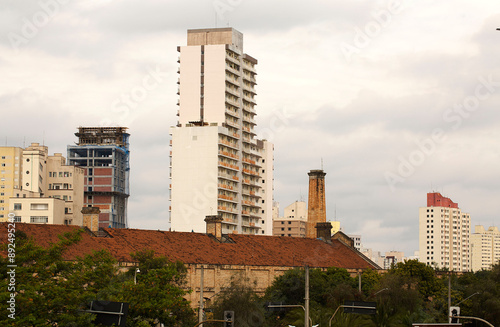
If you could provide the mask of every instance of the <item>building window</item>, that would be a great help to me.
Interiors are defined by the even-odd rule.
[[[291,221],[289,221],[288,224],[291,224]]]
[[[30,222],[33,223],[48,223],[48,216],[31,216],[30,218]]]
[[[14,210],[22,210],[22,204],[20,203],[14,203]]]
[[[29,174],[31,172],[27,171],[26,170],[26,174]]]
[[[14,222],[21,222],[21,216],[14,216]]]
[[[281,228],[281,231],[284,231],[284,228]]]
[[[284,224],[286,222],[282,221],[281,224]]]
[[[291,228],[288,228],[288,231],[291,231]]]

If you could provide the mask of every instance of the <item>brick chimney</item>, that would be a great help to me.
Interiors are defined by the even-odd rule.
[[[325,177],[326,173],[322,170],[312,170],[308,173],[309,177],[309,184],[308,207],[308,213],[306,231],[306,237],[311,238],[316,238],[316,232],[315,228],[318,223],[326,223],[326,214],[325,191]]]
[[[99,228],[99,217],[100,209],[97,207],[83,207],[81,211],[83,215],[83,226],[88,228],[93,232],[98,232]]]
[[[222,224],[223,218],[219,215],[209,215],[211,216],[206,216],[205,220],[206,224],[206,234],[209,235],[213,235],[216,239],[221,240],[222,238]]]
[[[331,243],[331,232],[332,226],[330,222],[325,222],[323,223],[317,223],[315,227],[316,229],[316,234],[317,238],[329,243]]]

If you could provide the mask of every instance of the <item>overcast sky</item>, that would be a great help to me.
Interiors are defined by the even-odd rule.
[[[1,0],[0,5],[0,104],[1,112],[0,141],[3,145],[16,146],[45,141],[50,153],[61,152],[66,156],[66,145],[76,142],[75,132],[78,126],[120,125],[129,127],[131,146],[131,195],[129,199],[129,227],[168,230],[168,187],[169,127],[176,124],[177,46],[186,44],[186,29],[232,26],[244,34],[244,51],[259,60],[257,82],[257,131],[275,144],[275,198],[283,208],[294,201],[307,198],[309,170],[323,167],[326,172],[327,220],[340,220],[345,233],[362,234],[362,245],[381,251],[400,250],[411,256],[418,247],[418,208],[426,205],[426,192],[437,191],[457,202],[462,210],[471,214],[473,224],[500,225],[500,30],[500,1],[397,1],[347,0],[336,1],[186,0],[181,1],[137,0]]]

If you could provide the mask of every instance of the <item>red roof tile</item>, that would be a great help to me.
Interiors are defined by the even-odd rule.
[[[140,250],[147,249],[154,250],[156,254],[164,256],[173,261],[178,260],[188,264],[246,265],[257,266],[271,266],[284,267],[309,265],[311,267],[337,267],[349,269],[367,268],[378,269],[376,265],[364,258],[356,251],[338,241],[334,240],[329,244],[317,239],[233,234],[229,236],[235,243],[220,243],[210,236],[201,233],[177,232],[131,229],[118,229],[104,228],[111,237],[106,238],[93,236],[87,233],[82,233],[82,239],[78,244],[71,246],[64,258],[69,259],[89,254],[94,250],[107,249],[120,262],[133,262],[130,254]],[[58,241],[58,235],[63,233],[78,230],[78,226],[30,224],[16,223],[16,230],[24,231],[27,235],[33,237],[38,245],[45,246]],[[7,223],[0,223],[0,243],[6,243]]]

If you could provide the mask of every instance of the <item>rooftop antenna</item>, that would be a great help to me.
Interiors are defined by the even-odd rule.
[[[26,138],[24,135],[23,144],[23,148],[26,148],[25,143],[26,145]]]
[[[45,145],[44,140],[45,142],[45,131],[43,131],[42,144],[43,147]]]
[[[321,170],[323,170],[323,158],[321,158]]]

